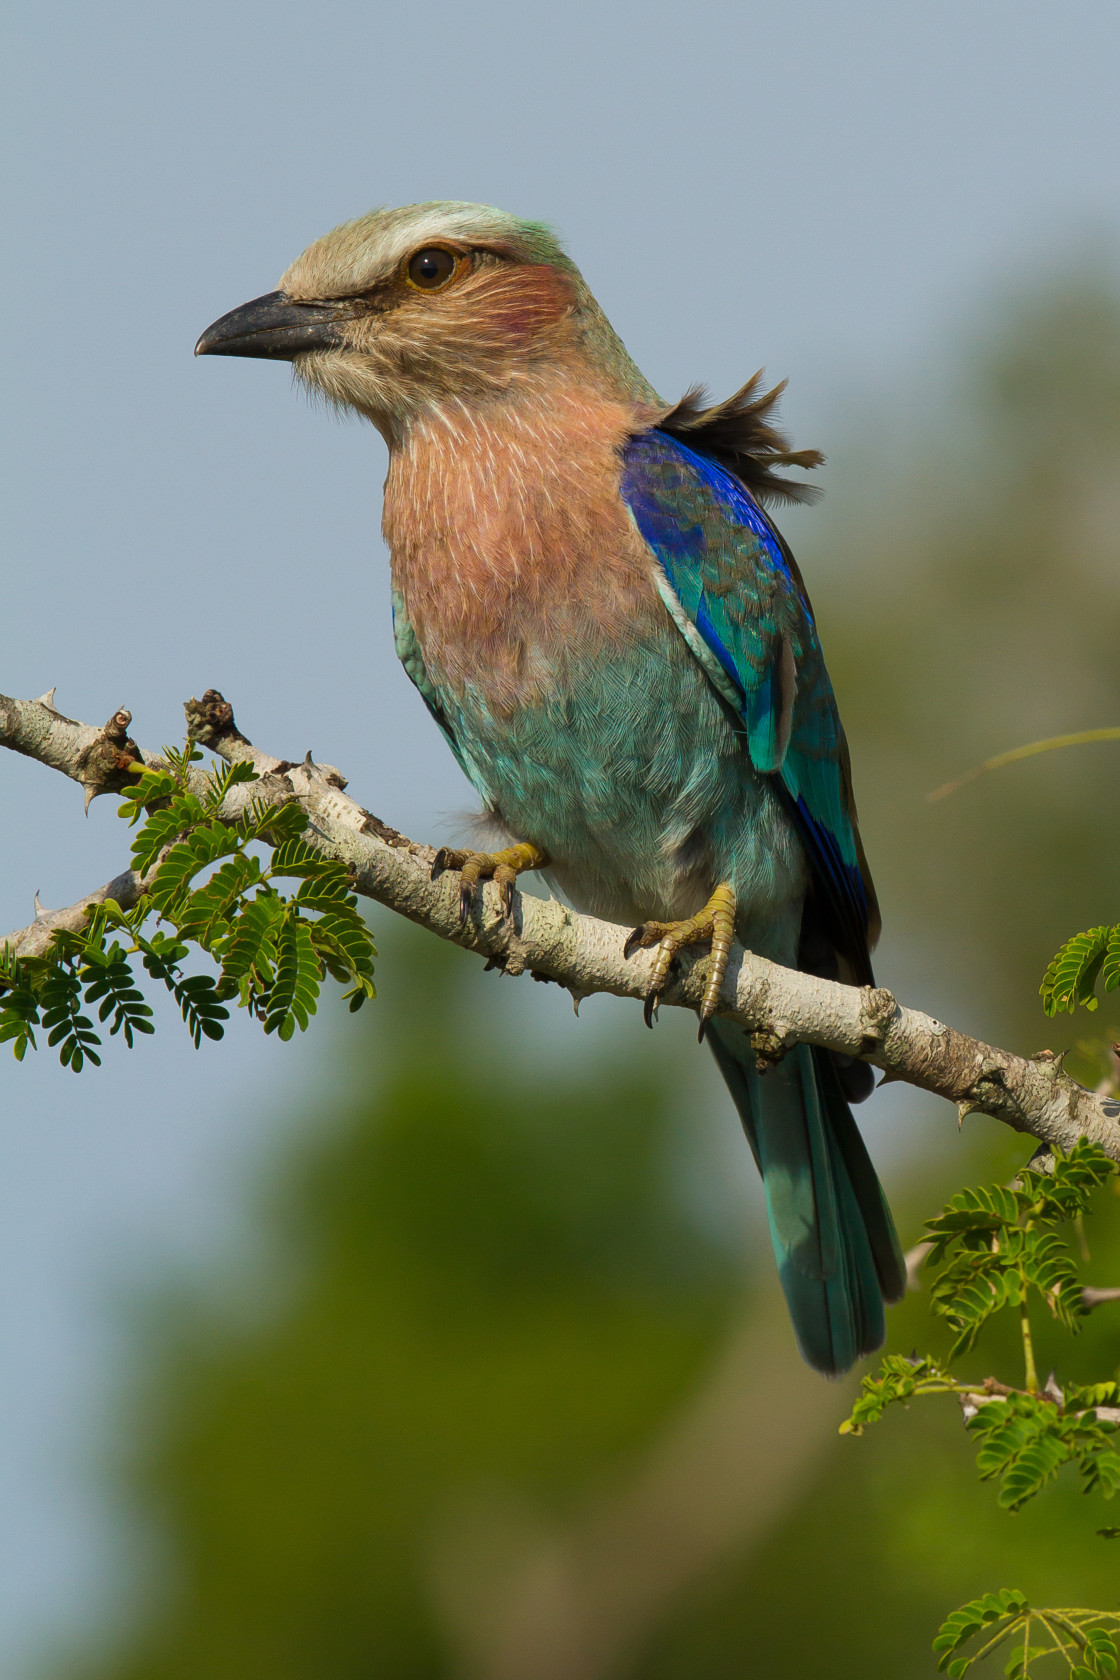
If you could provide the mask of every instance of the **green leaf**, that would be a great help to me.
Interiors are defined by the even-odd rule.
[[[1058,1436],[1041,1432],[1036,1439],[1022,1448],[1006,1469],[998,1499],[1000,1505],[1011,1511],[1017,1510],[1038,1493],[1047,1482],[1054,1477],[1067,1456],[1065,1445]]]
[[[101,1061],[95,1050],[100,1046],[100,1040],[89,1018],[81,1013],[81,983],[77,974],[70,968],[59,963],[47,975],[41,994],[41,1024],[46,1033],[49,1047],[58,1047],[60,1062],[76,1073],[81,1071],[86,1060],[99,1067]]]
[[[205,885],[191,892],[176,914],[177,929],[183,938],[196,941],[206,949],[210,949],[215,939],[224,937],[230,930],[230,922],[247,892],[263,881],[263,873],[260,859],[240,851],[219,868]]]
[[[205,811],[200,801],[192,794],[181,794],[160,808],[152,811],[132,842],[131,851],[134,869],[144,874],[151,867],[162,850],[173,843],[179,836],[189,833],[196,824],[205,820]]]
[[[258,774],[252,763],[246,760],[238,760],[231,763],[220,763],[212,769],[207,779],[207,789],[204,797],[207,808],[212,812],[218,810],[233,787],[258,780]]]
[[[354,907],[355,902],[344,874],[335,879],[319,879],[304,883],[298,890],[294,901],[302,910],[337,914]],[[354,910],[354,919],[361,921],[359,914]]]
[[[15,1059],[22,1062],[28,1048],[37,1049],[34,1027],[39,1023],[39,1002],[32,980],[33,965],[20,960],[6,943],[0,949],[0,988],[3,988],[0,1006],[0,1043],[11,1042]]]
[[[115,943],[108,951],[91,950],[81,973],[86,1004],[100,1003],[98,1017],[103,1024],[112,1015],[111,1036],[121,1033],[129,1048],[133,1047],[135,1033],[151,1035],[155,1031],[150,1019],[153,1012],[134,983],[133,972],[119,944]]]
[[[1115,1638],[1101,1625],[1089,1629],[1087,1633],[1087,1654],[1091,1653],[1101,1674],[1116,1673],[1118,1654]]]
[[[14,1007],[12,998],[9,994],[4,1007],[0,1009],[0,1043],[11,1042],[16,1061],[22,1061],[28,1047],[36,1050],[37,1046],[33,1028],[37,1020],[37,1007],[34,1014]]]
[[[1100,1147],[1086,1138],[1081,1138],[1066,1156],[1055,1150],[1053,1173],[1038,1174],[1025,1169],[1020,1176],[1025,1206],[1031,1218],[1059,1222],[1088,1212],[1093,1192],[1113,1177],[1117,1170],[1116,1165]]]
[[[939,1263],[955,1244],[969,1251],[991,1251],[992,1240],[1018,1221],[1021,1206],[1019,1194],[1004,1186],[992,1185],[964,1189],[952,1198],[939,1215],[925,1222],[934,1243],[926,1264],[931,1267]]]
[[[369,928],[357,912],[344,904],[335,904],[310,926],[316,945],[323,951],[331,950],[338,953],[347,966],[349,974],[372,974],[373,961],[376,951]]]
[[[308,816],[295,801],[278,807],[260,799],[252,801],[244,819],[245,831],[248,838],[260,839],[277,848],[302,834],[308,826]]]
[[[905,1403],[917,1394],[955,1391],[955,1381],[933,1360],[928,1358],[912,1359],[899,1355],[887,1355],[882,1359],[878,1373],[862,1378],[861,1392],[854,1405],[851,1415],[840,1426],[840,1434],[860,1435],[867,1424],[878,1421],[890,1404]]]
[[[203,1035],[212,1040],[220,1040],[224,1033],[224,1023],[230,1014],[218,996],[213,978],[208,975],[192,975],[178,982],[171,988],[196,1048],[200,1047]]]
[[[161,981],[171,989],[178,973],[179,964],[189,953],[189,947],[173,934],[158,930],[148,939],[137,934],[138,948],[142,954],[143,966],[152,977]]]
[[[992,1316],[1005,1306],[1017,1303],[1020,1290],[1019,1278],[1003,1256],[986,1251],[980,1255],[962,1257],[938,1277],[930,1292],[931,1311],[945,1319],[957,1333],[951,1349],[950,1359],[972,1348],[980,1332]]]
[[[181,780],[174,772],[163,767],[146,766],[130,787],[126,796],[118,809],[118,814],[132,825],[145,816],[148,808],[155,802],[172,798],[182,790]]]
[[[1065,1010],[1072,1013],[1079,1004],[1091,1010],[1097,1007],[1094,989],[1106,957],[1114,941],[1120,946],[1120,927],[1101,926],[1073,936],[1057,952],[1046,970],[1040,989],[1045,1011],[1050,1017]]]
[[[188,836],[173,846],[160,864],[150,889],[152,906],[165,913],[175,915],[187,893],[191,881],[196,874],[221,858],[237,853],[243,849],[244,841],[236,829],[214,821],[209,821],[192,830]]]
[[[996,1643],[1001,1643],[1014,1630],[1017,1623],[1030,1614],[1027,1602],[1022,1594],[1012,1589],[1003,1589],[996,1593],[989,1593],[962,1606],[946,1618],[933,1642],[933,1651],[939,1655],[938,1669],[952,1676],[965,1674],[975,1658],[971,1656],[954,1655],[965,1644],[981,1632],[996,1629]],[[1000,1631],[997,1624],[1006,1620],[1007,1626]]]
[[[1120,1454],[1106,1446],[1088,1447],[1079,1454],[1079,1466],[1086,1494],[1097,1491],[1107,1498],[1114,1497],[1120,1489]]]
[[[1014,1511],[1035,1496],[1066,1462],[1076,1466],[1085,1491],[1110,1497],[1120,1490],[1120,1458],[1115,1425],[1101,1422],[1092,1411],[1070,1410],[1082,1404],[1077,1389],[1067,1389],[1065,1411],[1041,1395],[1014,1394],[982,1406],[966,1427],[981,1440],[976,1463],[982,1479],[1000,1479],[999,1504]]]
[[[1072,1332],[1076,1332],[1087,1311],[1083,1303],[1080,1285],[1072,1258],[1059,1237],[1054,1232],[1029,1230],[1022,1233],[1018,1257],[1023,1276],[1042,1296],[1052,1314]]]
[[[285,902],[277,895],[262,891],[246,906],[233,924],[231,932],[221,949],[222,967],[219,987],[230,985],[234,988],[263,960],[270,963],[275,950],[275,936],[285,913]]]
[[[298,1024],[301,1031],[306,1029],[310,1017],[316,1010],[321,978],[319,960],[312,941],[310,926],[289,907],[276,939],[276,958],[275,979],[268,998],[265,1025],[265,1033],[277,1032],[282,1041],[291,1039]]]
[[[270,875],[300,878],[307,880],[325,880],[337,877],[341,879],[346,890],[347,871],[344,865],[313,850],[301,838],[288,839],[277,845],[270,862]]]
[[[1120,985],[1120,924],[1112,928],[1102,964],[1101,977],[1106,992],[1114,990]]]

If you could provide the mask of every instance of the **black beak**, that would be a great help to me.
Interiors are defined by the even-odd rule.
[[[309,303],[290,300],[283,292],[276,291],[255,299],[224,315],[207,328],[195,346],[195,355],[214,354],[291,360],[301,353],[332,348],[342,342],[341,329],[343,324],[353,318],[353,311],[344,303]]]

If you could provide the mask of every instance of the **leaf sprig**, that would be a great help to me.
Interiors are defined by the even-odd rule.
[[[1062,1227],[1075,1221],[1084,1258],[1083,1220],[1095,1191],[1117,1171],[1103,1150],[1082,1138],[1066,1157],[1055,1149],[1052,1174],[1024,1169],[1012,1185],[962,1189],[928,1225],[927,1266],[940,1269],[931,1288],[931,1308],[954,1332],[946,1362],[923,1356],[886,1355],[875,1374],[867,1376],[841,1433],[858,1435],[893,1405],[931,1394],[953,1394],[961,1404],[966,1427],[976,1443],[979,1477],[996,1483],[998,1505],[1014,1513],[1039,1494],[1066,1464],[1076,1469],[1084,1492],[1110,1498],[1120,1491],[1120,1382],[1060,1386],[1052,1373],[1040,1390],[1034,1356],[1030,1312],[1039,1302],[1069,1333],[1077,1333],[1088,1307]],[[1120,1611],[1036,1608],[1017,1590],[1006,1588],[972,1600],[947,1617],[934,1642],[939,1671],[959,1680],[978,1662],[1003,1649],[1007,1680],[1028,1680],[1041,1668],[1050,1676],[1061,1670],[1073,1680],[1108,1680],[1120,1669]],[[1067,940],[1047,967],[1040,990],[1047,1015],[1098,1008],[1097,987],[1107,993],[1120,987],[1120,923],[1092,928]],[[992,1316],[1006,1309],[1017,1313],[1023,1347],[1024,1387],[1016,1389],[991,1377],[978,1384],[961,1382],[949,1367],[956,1357],[971,1350]],[[1105,1539],[1120,1538],[1120,1525],[1096,1530]]]
[[[1117,1672],[1120,1613],[1081,1609],[1041,1609],[1031,1606],[1021,1591],[1006,1588],[983,1596],[960,1607],[945,1620],[933,1643],[939,1670],[954,1680],[960,1680],[974,1664],[1002,1647],[1010,1647],[1010,1659],[1003,1670],[1009,1680],[1026,1680],[1037,1660],[1057,1656],[1072,1680],[1107,1680]],[[988,1636],[966,1654],[962,1647],[984,1635]]]
[[[883,1357],[877,1373],[862,1378],[861,1390],[850,1415],[840,1426],[840,1434],[861,1435],[867,1425],[879,1421],[891,1405],[898,1403],[905,1405],[915,1397],[939,1393],[959,1394],[962,1390],[956,1379],[933,1358],[892,1354]]]
[[[153,1033],[152,1009],[138,986],[134,959],[172,994],[195,1046],[222,1036],[233,1000],[284,1041],[308,1026],[327,976],[341,985],[352,1012],[374,996],[374,947],[343,864],[320,855],[303,840],[308,817],[296,803],[276,807],[255,798],[233,816],[222,809],[232,789],[258,779],[250,763],[220,765],[199,784],[190,771],[203,755],[190,744],[184,751],[167,750],[165,766],[143,768],[119,811],[138,831],[131,845],[134,869],[151,877],[146,893],[129,912],[110,900],[93,907],[82,931],[57,930],[43,956],[20,958],[5,945],[0,951],[0,1042],[9,1042],[18,1061],[37,1044],[36,1029],[42,1030],[64,1065],[79,1073],[87,1061],[99,1067],[102,1039],[91,1015],[132,1048],[137,1035]],[[186,972],[186,961],[199,952],[212,960],[218,973]],[[298,881],[294,894],[279,890],[280,881]]]
[[[1028,1308],[1038,1300],[1068,1331],[1077,1332],[1086,1311],[1075,1264],[1057,1228],[1085,1215],[1094,1192],[1115,1174],[1115,1166],[1099,1147],[1082,1138],[1067,1157],[1056,1154],[1052,1175],[1024,1169],[1013,1185],[964,1189],[926,1226],[932,1240],[926,1266],[943,1266],[931,1289],[931,1307],[956,1334],[946,1363],[928,1357],[887,1355],[876,1373],[863,1379],[861,1392],[840,1432],[857,1436],[892,1405],[930,1394],[949,1393],[964,1403],[968,1431],[978,1440],[977,1467],[982,1478],[998,1482],[998,1504],[1014,1512],[1039,1493],[1065,1463],[1077,1467],[1084,1491],[1111,1497],[1120,1490],[1120,1462],[1116,1423],[1099,1416],[1097,1408],[1120,1409],[1120,1384],[1107,1382],[1088,1387],[1037,1385]],[[980,1384],[963,1382],[948,1368],[954,1358],[971,1349],[985,1324],[1003,1308],[1017,1311],[1024,1345],[1025,1387],[1017,1390],[991,1377]]]
[[[971,1350],[984,1326],[1001,1308],[1014,1307],[1025,1313],[1029,1300],[1035,1296],[1065,1328],[1075,1334],[1085,1313],[1074,1260],[1056,1228],[1086,1214],[1093,1192],[1115,1174],[1115,1166],[1099,1147],[1082,1138],[1066,1157],[1057,1152],[1052,1174],[1023,1169],[1014,1185],[962,1189],[926,1227],[933,1242],[926,1264],[929,1268],[950,1260],[931,1288],[931,1308],[956,1332],[949,1359]],[[1027,1388],[1036,1386],[1028,1373]]]
[[[1040,989],[1046,1015],[1053,1016],[1064,1011],[1071,1013],[1080,1005],[1093,1012],[1098,1006],[1096,988],[1099,982],[1107,993],[1120,986],[1120,924],[1096,927],[1073,936],[1063,944],[1046,969]]]
[[[1002,1508],[1015,1512],[1040,1492],[1065,1463],[1076,1465],[1085,1493],[1099,1492],[1108,1499],[1120,1489],[1120,1463],[1115,1424],[1099,1422],[1094,1406],[1115,1406],[1120,1397],[1116,1384],[1100,1384],[1091,1391],[1069,1388],[1060,1404],[1043,1396],[1014,1393],[982,1404],[967,1424],[970,1433],[981,1438],[976,1464],[982,1480],[999,1480],[998,1503]],[[1107,1397],[1093,1400],[1088,1395],[1107,1390]]]

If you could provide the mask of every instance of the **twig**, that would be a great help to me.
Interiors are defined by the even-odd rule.
[[[926,797],[928,802],[936,802],[950,795],[988,772],[1039,754],[1072,746],[1120,739],[1120,727],[1108,726],[1035,741],[993,756],[929,793]]]

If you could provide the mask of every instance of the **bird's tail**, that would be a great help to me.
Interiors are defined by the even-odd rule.
[[[730,1022],[712,1020],[708,1034],[717,1063],[733,1097],[764,1182],[772,1241],[783,1289],[801,1353],[810,1365],[829,1375],[841,1375],[859,1358],[880,1346],[885,1336],[884,1303],[900,1299],[905,1289],[905,1267],[890,1211],[845,1097],[830,1053],[816,1047],[800,1044],[761,1076],[746,1031]]]

